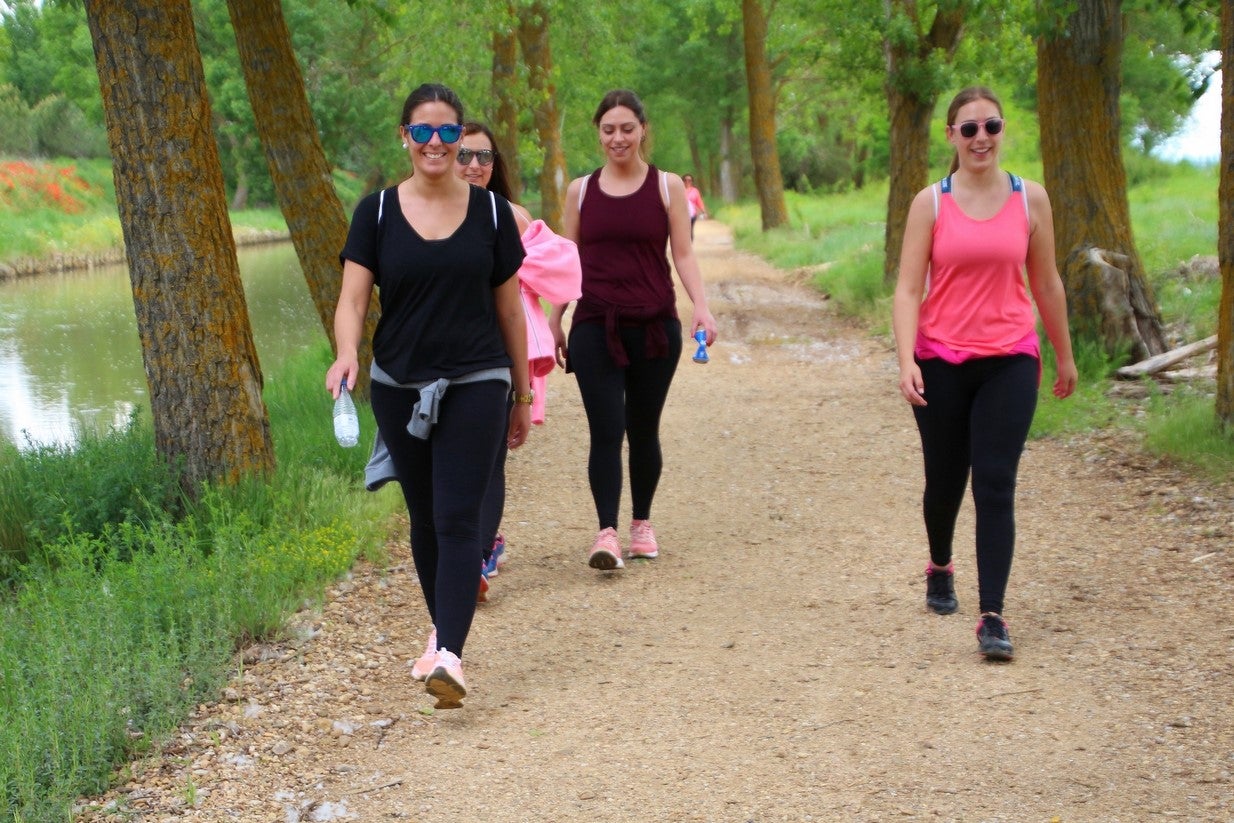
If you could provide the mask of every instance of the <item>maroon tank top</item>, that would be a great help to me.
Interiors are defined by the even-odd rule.
[[[675,293],[666,252],[669,235],[669,219],[660,193],[660,173],[654,165],[649,165],[646,177],[639,189],[626,196],[610,196],[600,189],[599,169],[590,175],[581,196],[578,246],[582,270],[582,295],[573,314],[572,323],[590,322],[606,324],[610,352],[619,367],[629,364],[617,330],[624,326],[644,326],[647,331],[647,352],[649,357],[667,356],[668,350],[663,320],[677,318]]]

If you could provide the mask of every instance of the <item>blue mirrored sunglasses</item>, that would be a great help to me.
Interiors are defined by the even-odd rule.
[[[463,127],[459,124],[445,124],[435,127],[423,123],[405,125],[404,128],[413,142],[423,144],[430,142],[434,133],[438,135],[443,143],[452,144],[458,141],[462,135]]]

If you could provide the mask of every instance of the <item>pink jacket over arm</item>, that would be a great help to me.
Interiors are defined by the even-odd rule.
[[[534,220],[521,236],[526,256],[517,274],[525,313],[531,383],[535,398],[532,408],[532,423],[543,424],[545,417],[545,395],[546,377],[556,365],[553,337],[540,298],[554,304],[562,304],[576,300],[581,296],[581,268],[577,247],[573,241],[555,234],[542,220]]]

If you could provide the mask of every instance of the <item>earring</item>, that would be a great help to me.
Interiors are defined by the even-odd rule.
[[[408,143],[404,141],[402,144],[402,148],[404,149],[408,149],[409,148],[409,144]]]

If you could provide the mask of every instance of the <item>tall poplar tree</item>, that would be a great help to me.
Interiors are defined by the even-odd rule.
[[[528,82],[534,98],[533,115],[543,157],[539,181],[541,199],[539,216],[554,230],[561,231],[566,186],[568,182],[562,140],[550,40],[550,23],[549,4],[543,0],[532,0],[520,8],[518,36],[528,74]]]
[[[341,286],[341,266],[338,257],[348,234],[348,218],[334,188],[332,175],[306,95],[304,81],[291,43],[280,0],[228,0],[227,4],[236,39],[255,122],[283,217],[287,224],[311,297],[333,350],[335,344],[333,319]],[[374,292],[359,353],[361,364],[371,360],[371,342],[380,306]],[[362,396],[367,394],[367,370],[363,368],[356,388]],[[396,139],[395,126],[390,125],[390,140]]]
[[[937,100],[946,78],[942,68],[951,62],[961,38],[965,18],[974,4],[969,0],[940,0],[934,3],[920,3],[915,0],[884,0],[886,25],[883,45],[886,63],[885,89],[890,122],[889,187],[884,255],[884,280],[889,284],[896,280],[908,211],[914,197],[929,181],[929,129]]]
[[[761,0],[742,0],[742,13],[745,63],[748,98],[750,152],[753,165],[755,185],[760,207],[762,229],[766,231],[788,223],[788,217],[776,138],[776,91],[767,52],[768,18]]]
[[[196,495],[204,482],[237,480],[245,475],[273,470],[274,456],[267,415],[262,396],[262,375],[252,337],[227,206],[217,146],[211,128],[211,116],[189,0],[86,0],[85,5],[99,75],[119,213],[129,265],[138,330],[151,403],[157,452],[178,472],[185,492]]]
[[[1221,6],[1222,80],[1221,149],[1220,163],[1218,248],[1222,285],[1218,317],[1218,360],[1216,412],[1219,422],[1226,432],[1234,432],[1234,4],[1227,1]]]
[[[1067,291],[1072,324],[1079,335],[1101,340],[1110,353],[1127,348],[1137,360],[1163,351],[1166,347],[1159,309],[1134,243],[1120,137],[1120,68],[1124,29],[1119,0],[1078,0],[1068,4],[1044,3],[1043,33],[1038,37],[1038,106],[1045,185],[1053,203],[1057,259]]]

